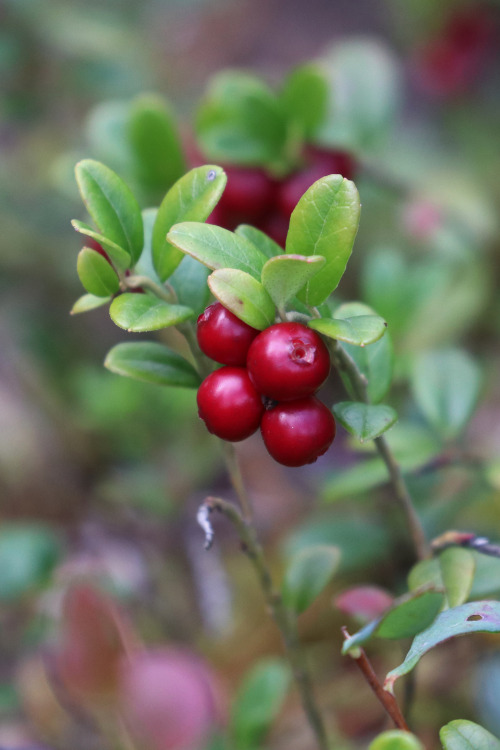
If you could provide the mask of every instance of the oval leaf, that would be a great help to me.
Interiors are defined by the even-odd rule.
[[[281,255],[283,251],[279,244],[262,231],[250,225],[242,224],[236,228],[235,233],[249,241],[268,258],[271,258],[277,255]]]
[[[69,314],[80,314],[103,306],[111,300],[111,297],[100,297],[90,294],[86,294],[79,298],[74,304]]]
[[[325,117],[327,108],[329,87],[324,75],[318,67],[312,64],[304,64],[291,71],[285,80],[281,98],[282,105],[288,117],[299,131],[300,135],[308,139],[312,136]]]
[[[394,683],[398,678],[412,670],[424,654],[434,647],[453,637],[470,633],[485,632],[500,633],[500,602],[494,601],[480,601],[467,603],[440,613],[431,626],[416,636],[404,661],[400,666],[388,673],[384,685],[385,689],[392,691]]]
[[[450,547],[442,552],[439,557],[439,563],[443,582],[446,592],[448,603],[451,608],[462,605],[468,598],[471,591],[475,572],[475,560],[473,554],[468,550],[457,547]]]
[[[321,256],[300,256],[299,255],[279,255],[267,261],[262,270],[262,282],[278,309],[284,309],[287,304],[314,275],[324,267],[326,260]]]
[[[389,730],[379,735],[369,746],[368,750],[425,750],[425,748],[415,735],[411,734],[407,731],[401,730]]]
[[[387,324],[381,317],[374,315],[366,315],[346,319],[328,318],[323,318],[314,320],[307,323],[310,327],[331,338],[349,343],[358,346],[364,346],[375,342],[381,338],[385,333]]]
[[[178,324],[192,317],[194,313],[190,308],[180,305],[169,304],[150,294],[125,293],[114,299],[110,307],[110,317],[117,326],[131,332],[140,332],[156,330]]]
[[[129,253],[93,229],[83,222],[74,219],[71,223],[75,230],[84,235],[90,237],[100,244],[106,252],[115,266],[121,270],[125,270],[129,268],[131,264],[131,258]]]
[[[379,617],[387,610],[391,607],[394,601],[394,597],[385,590],[379,587],[366,585],[367,586],[358,586],[347,590],[335,597],[334,606],[344,613],[354,618],[361,623],[365,623]]]
[[[282,594],[284,603],[297,614],[304,612],[314,601],[329,582],[338,566],[340,558],[340,551],[338,547],[322,545],[318,545],[313,547],[305,548],[295,555],[286,571],[282,588]]]
[[[225,268],[237,269],[248,273],[256,279],[260,280],[262,269],[267,259],[261,251],[245,238],[220,227],[213,225],[202,224],[195,222],[184,222],[176,225],[168,232],[167,238],[173,245],[205,265],[214,270]]]
[[[275,312],[275,307],[271,298],[261,283],[244,271],[228,268],[214,271],[208,278],[208,285],[214,296],[228,309],[247,324],[259,330],[265,329],[274,322]]]
[[[200,385],[201,380],[192,365],[181,356],[164,345],[156,342],[125,342],[115,346],[108,352],[104,364],[106,368],[115,373],[138,380],[160,385],[196,388]]]
[[[143,246],[143,222],[139,204],[130,190],[120,177],[110,169],[101,163],[87,158],[77,164],[75,170],[77,181],[82,198],[91,217],[102,234],[114,243],[128,252],[134,263],[139,259]]]
[[[177,181],[170,189],[161,203],[153,229],[152,245],[154,266],[162,282],[169,277],[179,264],[184,256],[183,252],[167,241],[167,234],[172,227],[179,222],[188,221],[204,222],[210,215],[218,202],[223,192],[227,181],[227,177],[223,169],[217,166],[206,165],[191,170]]]
[[[355,362],[367,381],[367,395],[373,403],[378,403],[384,398],[390,388],[392,380],[394,357],[392,341],[387,329],[385,334],[377,341],[365,347],[344,343],[342,346]],[[353,396],[349,379],[341,372],[342,380],[349,394]]]
[[[77,271],[81,282],[85,289],[91,294],[97,297],[110,297],[119,291],[120,283],[117,274],[107,260],[98,252],[85,246],[79,253],[77,261]]]
[[[398,418],[397,413],[392,407],[385,405],[371,405],[360,402],[339,402],[333,408],[334,415],[345,428],[362,442],[369,440],[373,440],[394,425]]]
[[[465,427],[472,414],[478,398],[482,379],[480,369],[468,354],[459,350],[449,350],[424,353],[418,358],[414,367],[412,382],[415,397],[420,408],[430,423],[444,438],[451,439],[457,437]]]
[[[308,305],[318,305],[325,301],[337,286],[344,272],[351,253],[359,222],[360,208],[359,195],[354,183],[338,175],[330,175],[319,180],[312,185],[301,198],[291,215],[290,226],[286,242],[286,252],[301,255],[320,255],[326,257],[326,264],[321,273],[311,279],[299,296]]]
[[[500,741],[488,731],[479,725],[473,722],[465,720],[454,720],[441,728],[439,736],[444,750],[500,750]]]

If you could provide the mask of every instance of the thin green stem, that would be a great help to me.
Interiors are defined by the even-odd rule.
[[[149,290],[160,299],[170,304],[177,302],[177,296],[175,290],[170,284],[166,283],[163,285],[158,284],[151,278],[145,275],[133,275],[124,277],[124,285],[128,288],[135,289],[140,287]]]

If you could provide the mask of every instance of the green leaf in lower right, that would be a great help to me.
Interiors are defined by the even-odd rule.
[[[442,727],[440,731],[440,739],[443,746],[444,750],[500,750],[500,740],[478,724],[467,720],[454,720]]]
[[[385,405],[372,405],[361,402],[353,402],[347,401],[340,402],[333,407],[333,414],[346,430],[363,442],[374,439],[382,434],[392,426],[394,425],[398,418],[397,413],[392,407]]]

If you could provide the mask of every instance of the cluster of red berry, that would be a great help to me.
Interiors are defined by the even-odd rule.
[[[280,245],[284,246],[289,224],[290,216],[300,198],[315,181],[329,174],[341,174],[348,179],[352,179],[355,169],[355,163],[353,157],[345,151],[323,149],[318,147],[308,146],[305,150],[303,167],[280,179],[271,177],[261,168],[240,167],[229,165],[224,167],[228,177],[227,186],[209,221],[232,231],[240,224],[248,223],[260,229],[270,236]]]
[[[210,432],[227,441],[240,441],[254,433],[259,427],[268,452],[278,462],[287,466],[300,466],[313,462],[326,451],[334,440],[336,429],[334,417],[324,404],[314,395],[327,378],[330,371],[330,359],[326,345],[317,333],[300,323],[292,322],[277,323],[262,331],[250,327],[219,303],[213,303],[198,317],[197,336],[200,348],[209,357],[224,366],[211,373],[200,386],[197,397],[199,413]]]

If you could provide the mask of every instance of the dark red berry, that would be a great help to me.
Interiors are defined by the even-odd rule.
[[[251,217],[258,216],[268,209],[273,196],[273,181],[260,169],[250,168],[226,167],[227,184],[219,204],[229,211]]]
[[[276,461],[286,466],[295,467],[311,463],[326,452],[334,440],[336,432],[336,424],[333,416],[326,406],[313,395],[305,398],[278,404],[264,413],[261,423],[261,431],[264,442],[269,453]]]
[[[225,440],[234,442],[243,440],[255,432],[259,426],[264,409],[261,398],[252,384],[244,367],[225,366],[211,373],[203,382],[198,390],[197,399],[199,415],[204,421],[209,432]]]
[[[105,250],[102,245],[92,238],[88,236],[85,240],[85,246],[96,251],[109,262],[111,262],[109,256]]]
[[[222,364],[233,365],[245,365],[248,350],[252,341],[260,331],[248,325],[242,321],[220,303],[216,302],[211,305],[198,317],[197,326],[197,337],[200,348],[208,357]]]
[[[314,331],[299,323],[289,322],[274,324],[257,335],[250,346],[247,358],[247,366],[250,377],[257,390],[265,396],[278,401],[286,401],[311,395],[325,382],[330,370],[330,362],[328,350],[320,336]]]

